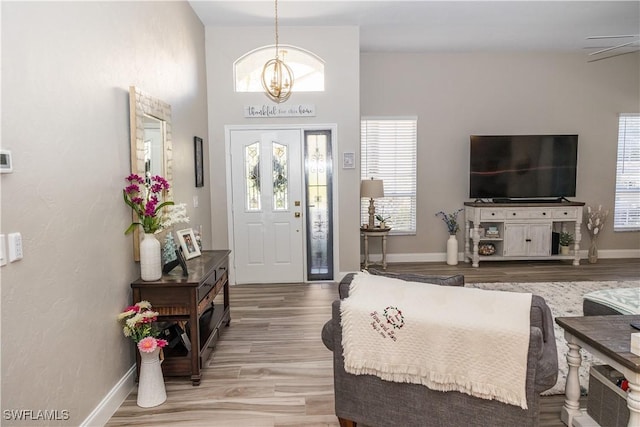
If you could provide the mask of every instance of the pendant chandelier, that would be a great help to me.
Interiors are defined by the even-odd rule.
[[[294,81],[294,76],[291,68],[284,63],[284,56],[286,51],[279,52],[278,23],[278,17],[277,0],[275,0],[275,49],[276,53],[275,58],[266,62],[262,71],[262,83],[266,96],[273,101],[277,103],[285,102],[290,96]],[[282,55],[282,59],[280,59],[280,52]]]

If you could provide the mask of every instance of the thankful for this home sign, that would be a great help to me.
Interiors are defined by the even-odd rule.
[[[313,117],[316,113],[314,104],[304,104],[282,105],[265,104],[261,105],[249,105],[244,107],[244,116],[247,118],[258,118],[281,117]]]

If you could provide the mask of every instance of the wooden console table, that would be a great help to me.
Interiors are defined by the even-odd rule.
[[[360,228],[361,233],[364,237],[364,268],[367,269],[370,264],[369,259],[369,237],[382,237],[382,266],[386,271],[386,245],[387,237],[391,228],[381,228],[378,227],[374,228]]]
[[[540,203],[504,203],[464,202],[465,214],[465,262],[471,261],[473,267],[479,267],[480,261],[523,260],[565,259],[573,261],[573,265],[577,266],[580,262],[581,229],[584,202]],[[574,236],[573,255],[554,254],[552,246],[552,234],[554,230],[572,232]],[[492,255],[481,255],[480,245],[491,245],[496,249]],[[482,234],[480,230],[489,228],[490,226],[498,231],[495,235]]]
[[[580,425],[594,425],[594,421],[584,412],[579,407],[580,391],[579,376],[578,372],[582,359],[579,349],[583,348],[599,359],[621,372],[629,382],[629,390],[627,394],[627,406],[630,412],[628,427],[635,427],[640,426],[640,356],[630,353],[630,341],[632,333],[639,332],[630,326],[630,322],[640,322],[640,315],[611,315],[607,316],[560,317],[555,320],[565,331],[565,336],[569,348],[566,356],[569,369],[566,382],[565,395],[565,401],[561,414],[562,421],[568,426],[574,426],[574,421],[580,419]]]
[[[133,304],[145,300],[151,302],[153,310],[159,313],[158,322],[175,321],[189,321],[189,339],[191,343],[191,351],[175,351],[165,348],[165,358],[162,364],[162,369],[165,376],[190,376],[193,385],[200,385],[201,369],[208,359],[219,336],[222,324],[229,325],[230,319],[228,268],[229,250],[215,250],[213,251],[203,251],[201,256],[187,261],[189,276],[183,276],[181,267],[177,267],[171,273],[163,275],[158,281],[143,281],[139,279],[130,284],[133,290]],[[214,299],[222,291],[223,304],[214,303]],[[138,354],[137,365],[139,374],[140,359]]]

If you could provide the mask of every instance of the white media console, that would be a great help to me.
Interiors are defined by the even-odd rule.
[[[573,265],[579,265],[580,259],[579,253],[584,203],[578,202],[544,203],[507,203],[465,202],[465,262],[472,261],[472,267],[479,267],[479,261],[529,260],[566,259],[573,260]],[[557,249],[553,243],[553,232],[569,231],[574,237],[573,249],[569,255],[557,254]]]

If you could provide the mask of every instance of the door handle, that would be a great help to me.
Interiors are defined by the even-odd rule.
[[[294,215],[295,218],[299,218],[301,217],[301,213],[299,212],[295,212]]]

